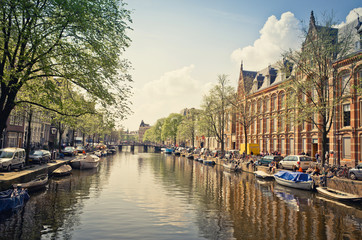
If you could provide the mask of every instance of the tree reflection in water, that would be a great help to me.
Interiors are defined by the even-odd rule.
[[[0,215],[0,239],[68,239],[80,237],[88,238],[80,229],[91,229],[103,238],[132,239],[148,238],[153,239],[325,239],[361,239],[362,210],[354,205],[347,205],[321,198],[317,193],[287,188],[277,185],[273,182],[257,181],[251,173],[226,173],[220,165],[212,167],[181,157],[157,154],[137,153],[123,153],[103,159],[97,171],[74,171],[70,177],[51,180],[46,190],[32,195],[25,207],[10,215]],[[88,202],[97,198],[96,209]],[[100,217],[98,222],[89,218]],[[124,202],[130,205],[123,206]]]

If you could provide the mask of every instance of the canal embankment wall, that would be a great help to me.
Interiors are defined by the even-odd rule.
[[[362,181],[336,177],[332,177],[334,178],[328,178],[327,181],[327,187],[337,190],[357,195],[362,196]],[[245,163],[247,162],[242,162],[238,165],[242,172],[254,173],[254,171],[258,170],[262,171],[266,173],[269,173],[269,168],[265,166],[256,166],[256,168],[250,164]],[[206,160],[211,160],[215,161],[215,163],[219,165],[223,165],[226,161],[226,159],[221,159],[208,156]],[[313,176],[313,180],[314,179],[317,186],[320,184],[320,177],[318,176]],[[283,170],[281,169],[276,169],[276,172]]]
[[[50,162],[46,164],[40,165],[32,165],[28,166],[21,170],[14,170],[10,172],[0,172],[0,191],[6,190],[12,187],[13,184],[28,182],[36,178],[38,175],[47,173],[50,174],[56,169],[62,165],[69,163],[73,158],[64,158],[66,159],[61,159],[53,160]]]

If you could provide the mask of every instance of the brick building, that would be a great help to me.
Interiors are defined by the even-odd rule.
[[[261,151],[268,152],[278,151],[283,155],[288,155],[297,154],[303,152],[308,153],[313,156],[322,150],[322,142],[321,135],[314,124],[304,122],[298,125],[293,122],[281,117],[281,113],[285,110],[286,92],[281,86],[282,83],[288,80],[287,76],[280,68],[280,64],[273,64],[260,71],[245,71],[242,63],[241,65],[238,86],[238,94],[241,100],[249,104],[252,123],[248,129],[248,143],[258,144]],[[339,81],[339,85],[347,87],[349,91],[348,96],[343,103],[336,107],[336,114],[334,117],[332,127],[327,137],[327,149],[331,154],[329,160],[331,164],[339,162],[342,164],[347,164],[353,166],[362,160],[362,123],[361,119],[362,111],[362,100],[361,93],[353,86],[361,86],[362,68],[362,53],[361,49],[362,29],[360,20],[358,19],[352,23],[356,30],[352,36],[354,45],[353,50],[347,56],[342,59],[338,59],[338,55],[333,62],[334,72],[330,77],[328,81]],[[244,132],[240,121],[236,121],[236,145],[238,149],[240,144],[245,142]],[[315,25],[314,17],[312,12],[309,31],[316,30],[317,32],[320,27]],[[341,29],[333,29],[336,35],[345,30]],[[329,88],[330,94],[339,94],[335,91]],[[236,117],[240,118],[240,114]]]

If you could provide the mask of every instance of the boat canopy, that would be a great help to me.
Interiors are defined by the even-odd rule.
[[[282,171],[280,171],[273,175],[283,179],[292,181],[297,182],[301,182],[312,181],[312,179],[310,175],[306,173],[298,172]]]

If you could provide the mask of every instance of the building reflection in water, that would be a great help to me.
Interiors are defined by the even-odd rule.
[[[284,187],[271,182],[258,181],[251,173],[231,173],[223,171],[221,166],[210,167],[188,159],[169,156],[165,160],[166,165],[176,171],[174,176],[177,182],[189,185],[198,196],[194,201],[197,206],[198,216],[196,224],[198,225],[203,237],[214,239],[361,239],[362,227],[362,210],[355,205],[351,206],[320,198],[317,193]],[[183,175],[191,170],[193,174]]]

